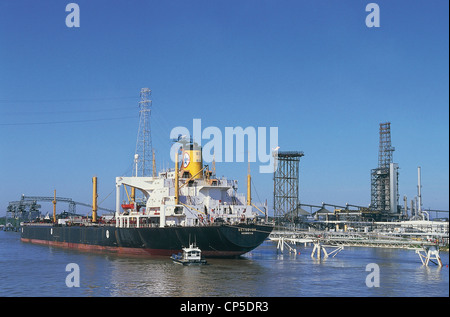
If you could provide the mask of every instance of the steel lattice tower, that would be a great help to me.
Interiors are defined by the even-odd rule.
[[[391,144],[390,122],[385,123],[380,123],[379,134],[379,143],[378,164],[378,168],[384,168],[389,167],[390,163],[393,163],[393,152],[395,149]]]
[[[276,165],[276,169],[274,172],[274,216],[277,218],[286,217],[284,218],[292,219],[297,216],[299,201],[299,165],[300,157],[304,156],[303,152],[286,151],[284,152],[279,152],[275,154]]]
[[[134,176],[152,176],[152,146],[151,133],[150,118],[152,102],[149,98],[151,94],[151,90],[148,88],[142,88],[140,92],[139,112],[139,116],[140,120],[136,146],[135,157],[135,162],[136,168],[134,173],[137,174]]]

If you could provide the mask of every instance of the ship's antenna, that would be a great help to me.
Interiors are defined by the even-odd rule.
[[[152,102],[149,98],[151,94],[151,90],[148,88],[142,88],[140,92],[139,113],[139,119],[140,117],[138,135],[137,139],[135,155],[138,154],[137,161],[136,176],[152,176],[152,166],[153,168],[152,159],[152,146],[151,133],[150,118]]]

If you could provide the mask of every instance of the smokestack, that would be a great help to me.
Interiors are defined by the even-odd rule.
[[[408,217],[407,206],[407,197],[408,196],[404,195],[404,213],[405,217]]]
[[[419,165],[418,170],[418,207],[417,205],[418,213],[420,214],[422,210],[421,207],[422,207],[421,190],[421,168]]]

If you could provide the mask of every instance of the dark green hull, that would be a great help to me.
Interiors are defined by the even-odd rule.
[[[259,246],[268,237],[274,226],[258,224],[248,224],[230,225],[222,224],[206,226],[188,227],[168,227],[160,228],[156,227],[142,228],[117,228],[113,226],[102,225],[98,226],[57,226],[37,224],[25,224],[21,230],[21,241],[91,251],[106,251],[120,254],[151,255],[170,255],[181,251],[183,247],[188,246],[190,241],[195,241],[205,257],[229,257],[238,256],[248,252]]]

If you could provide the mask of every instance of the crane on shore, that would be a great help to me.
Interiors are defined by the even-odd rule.
[[[44,196],[30,196],[22,195],[21,199],[17,201],[11,201],[8,206],[7,211],[12,218],[19,217],[23,219],[28,219],[36,217],[36,212],[39,213],[39,208],[42,206],[36,203],[38,202],[59,202],[68,203],[68,213],[75,215],[76,213],[76,205],[92,208],[91,204],[73,201],[71,198],[60,197]],[[107,211],[108,212],[113,213],[116,211],[111,209],[106,208],[98,207],[99,210]]]

